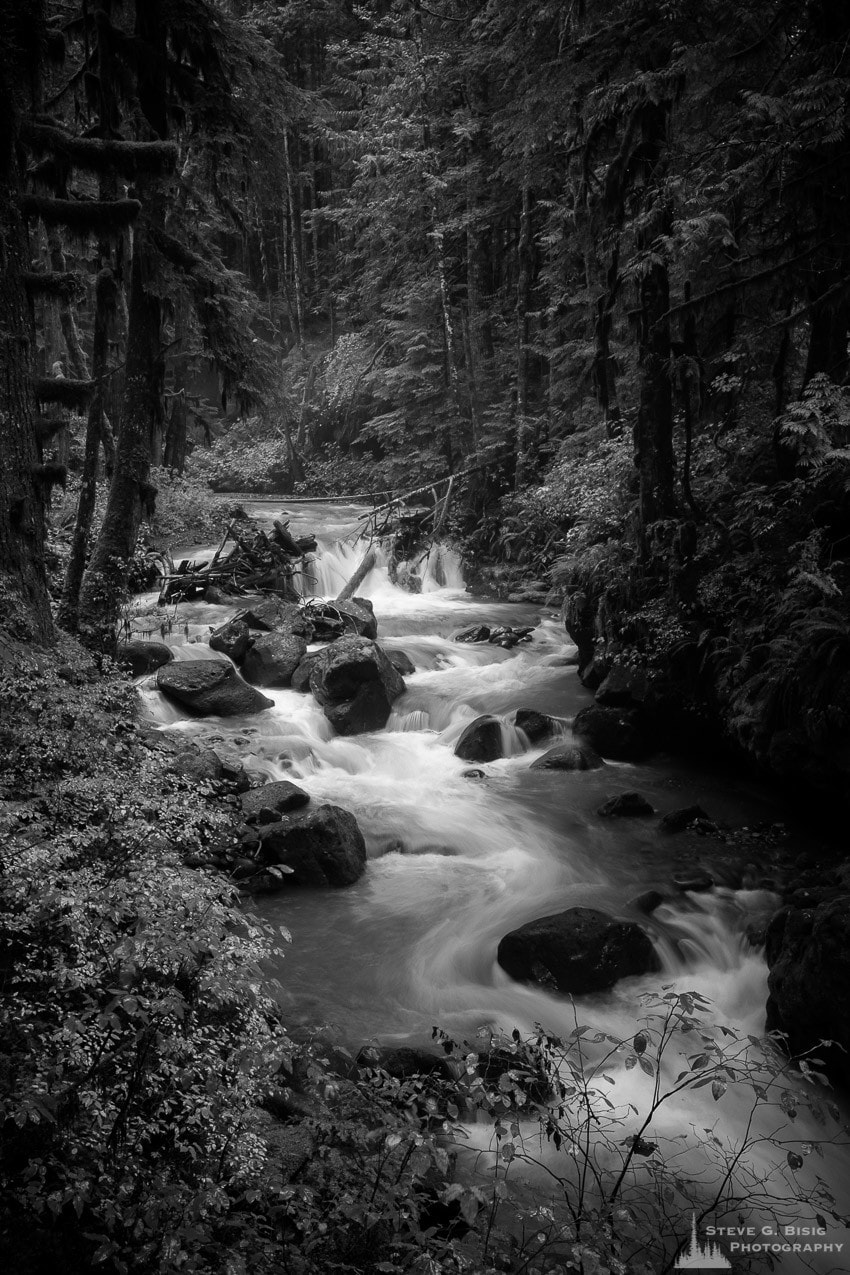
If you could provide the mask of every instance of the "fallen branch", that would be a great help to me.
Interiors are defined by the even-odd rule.
[[[376,562],[376,554],[374,548],[370,547],[364,555],[360,563],[353,574],[336,597],[335,601],[341,602],[351,598],[365,578],[374,567]]]

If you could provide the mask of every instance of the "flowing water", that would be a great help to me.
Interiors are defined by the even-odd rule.
[[[699,802],[715,819],[751,826],[777,818],[776,798],[741,776],[698,769],[665,756],[640,765],[609,763],[601,770],[571,773],[528,770],[539,753],[511,723],[515,709],[538,709],[558,718],[567,737],[573,716],[590,698],[576,677],[575,652],[556,613],[469,597],[454,553],[437,547],[422,566],[423,592],[413,595],[391,585],[382,557],[357,591],[374,603],[382,646],[405,651],[416,668],[384,731],[351,738],[336,737],[312,697],[287,690],[269,692],[275,708],[245,720],[191,719],[163,700],[148,678],[141,687],[150,716],[164,728],[231,743],[254,774],[294,779],[316,799],[353,810],[367,840],[369,870],[354,887],[339,891],[300,891],[265,898],[256,905],[272,923],[285,925],[292,935],[276,969],[289,1019],[330,1023],[346,1041],[425,1042],[434,1023],[462,1039],[484,1025],[530,1032],[536,1022],[566,1034],[575,1023],[570,1000],[513,982],[496,963],[497,942],[510,928],[576,904],[622,913],[635,895],[649,888],[667,889],[687,839],[659,836],[655,819],[602,820],[596,812],[602,800],[638,788],[660,812]],[[664,986],[703,993],[714,1003],[714,1019],[747,1034],[763,1031],[767,974],[761,954],[745,939],[747,924],[768,914],[775,901],[754,872],[748,889],[717,888],[709,893],[673,896],[648,921],[663,964],[663,974],[625,980],[608,993],[578,999],[579,1021],[618,1036],[634,1034],[641,995]],[[304,594],[333,597],[351,575],[364,549],[352,539],[360,509],[346,505],[286,505],[295,534],[316,530],[321,545],[304,581]],[[751,1093],[731,1089],[720,1105],[705,1088],[676,1100],[661,1123],[669,1132],[712,1129],[724,1139],[745,1121]],[[473,778],[452,750],[466,723],[483,712],[504,716],[505,758],[482,766],[483,777]],[[178,607],[170,641],[178,659],[215,657],[204,639],[237,609],[189,602]],[[536,626],[531,641],[507,651],[495,646],[455,644],[451,632],[475,622]],[[619,1070],[616,1097],[644,1108],[653,1082],[638,1069]],[[262,504],[250,510],[256,518],[280,517],[280,505]],[[850,1269],[850,1258],[825,1262],[819,1269]],[[782,1270],[799,1269],[786,1257]]]

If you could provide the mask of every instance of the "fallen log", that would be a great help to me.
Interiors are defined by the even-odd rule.
[[[376,562],[376,556],[374,548],[370,546],[355,571],[334,600],[339,602],[344,601],[352,597],[364,579],[374,567]]]

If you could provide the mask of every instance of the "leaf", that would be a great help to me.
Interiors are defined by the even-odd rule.
[[[636,1054],[641,1055],[646,1051],[648,1043],[646,1035],[640,1032],[635,1035],[633,1042],[633,1047]]]
[[[795,1171],[803,1167],[803,1158],[795,1152],[789,1151],[787,1154],[787,1162],[791,1169]]]
[[[654,1075],[654,1068],[651,1060],[645,1056],[641,1056],[638,1060],[643,1071],[650,1076]]]
[[[637,1058],[633,1055],[631,1055],[626,1058],[625,1062],[625,1066],[626,1070],[630,1070],[634,1068],[637,1062]]]
[[[714,1079],[711,1086],[712,1095],[715,1101],[718,1101],[725,1093],[727,1089],[727,1085],[725,1081],[717,1079]]]

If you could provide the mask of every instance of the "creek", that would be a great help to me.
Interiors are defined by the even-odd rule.
[[[505,722],[506,758],[476,767],[484,776],[474,779],[452,750],[466,724],[484,711],[511,718],[516,709],[537,709],[560,719],[565,736],[575,713],[591,699],[577,678],[574,650],[556,613],[468,596],[455,554],[435,548],[422,569],[423,591],[412,595],[392,585],[382,558],[357,591],[374,602],[381,646],[405,651],[416,668],[384,731],[349,738],[336,737],[313,697],[288,690],[267,691],[275,707],[250,719],[187,718],[145,679],[140,686],[149,716],[164,729],[186,732],[201,742],[229,741],[255,776],[293,779],[318,800],[337,804],[355,813],[367,842],[369,869],[356,885],[340,891],[297,891],[264,897],[252,903],[266,919],[291,931],[275,969],[288,1021],[328,1023],[353,1048],[374,1037],[385,1043],[426,1043],[434,1023],[459,1038],[471,1038],[482,1025],[530,1032],[536,1023],[563,1034],[575,1025],[569,998],[513,982],[495,961],[498,939],[521,923],[579,904],[629,916],[628,901],[649,888],[671,896],[646,921],[662,961],[662,973],[623,981],[607,993],[577,999],[579,1022],[625,1038],[636,1031],[640,994],[666,987],[700,992],[713,1002],[715,1020],[746,1034],[763,1032],[767,977],[762,954],[746,940],[747,927],[768,915],[777,902],[760,878],[755,850],[745,889],[720,886],[706,893],[677,893],[669,888],[673,872],[694,865],[695,838],[659,834],[657,819],[601,819],[596,808],[612,795],[638,789],[660,813],[699,803],[719,822],[753,828],[779,818],[776,796],[745,776],[660,755],[640,764],[608,763],[598,771],[529,771],[529,765],[548,745],[530,748],[522,734]],[[306,592],[334,598],[363,554],[349,539],[361,508],[282,501],[247,507],[254,518],[289,517],[295,535],[317,530],[320,544]],[[685,1093],[666,1109],[667,1130],[710,1129],[725,1140],[745,1121],[752,1094],[730,1091],[720,1104],[704,1089]],[[169,641],[177,659],[216,658],[204,639],[239,608],[187,602],[178,607]],[[531,641],[511,649],[452,642],[452,631],[476,622],[536,626]],[[617,1074],[617,1099],[645,1107],[650,1081],[638,1068]],[[813,1262],[813,1269],[846,1270],[848,1259]],[[822,1130],[799,1126],[794,1138],[819,1137]],[[790,838],[806,849],[805,831],[791,829]],[[784,1258],[781,1269],[795,1271],[797,1258]]]

